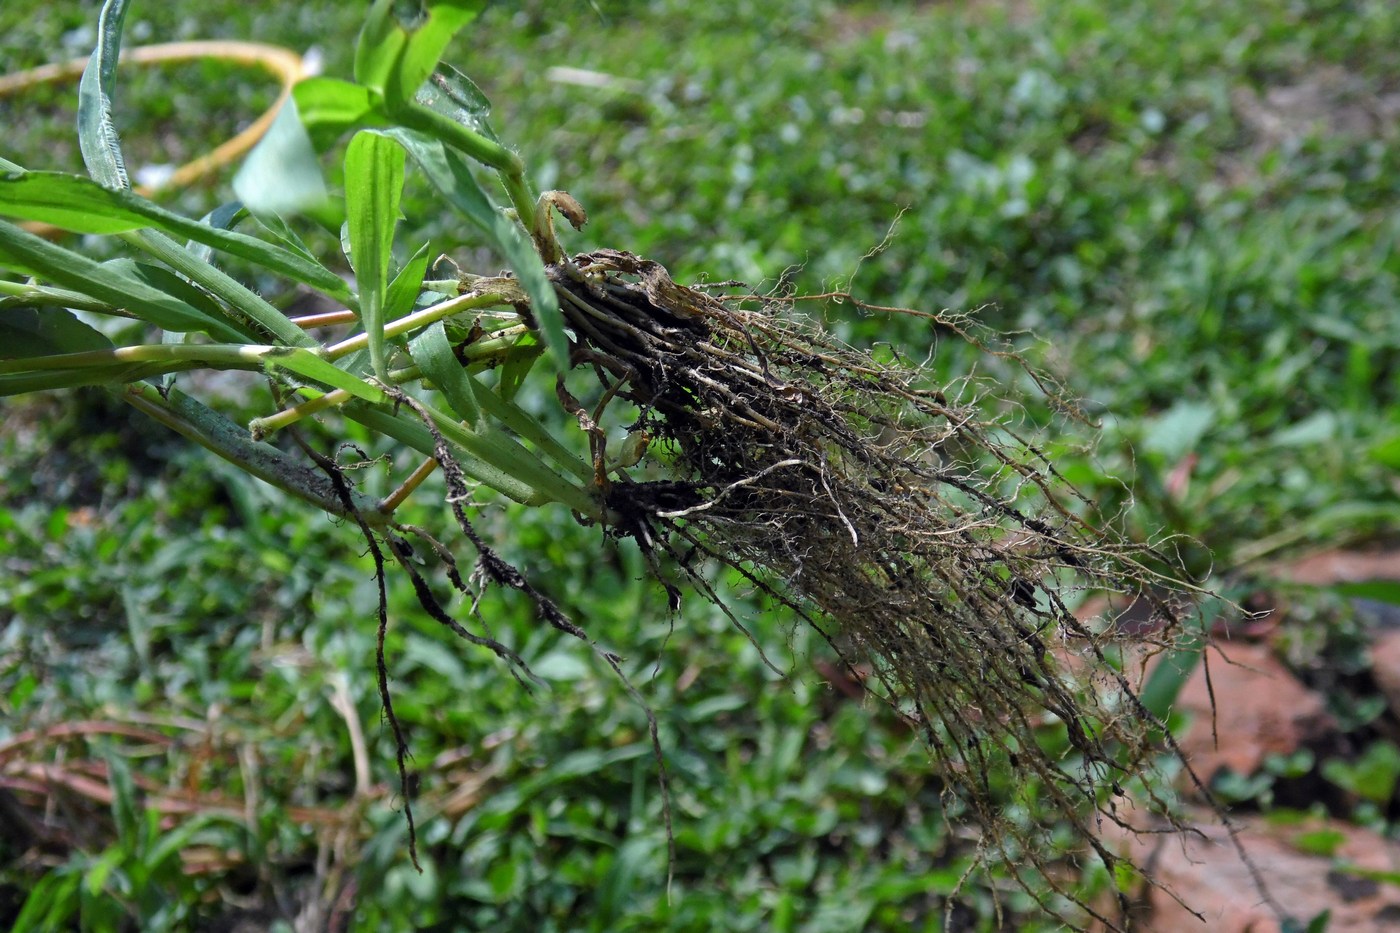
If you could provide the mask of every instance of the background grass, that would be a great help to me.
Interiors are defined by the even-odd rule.
[[[497,130],[524,154],[539,186],[569,189],[592,217],[567,246],[625,248],[666,263],[680,281],[734,279],[810,293],[849,289],[871,303],[971,310],[1062,376],[1104,426],[1096,453],[1082,454],[1089,431],[1055,435],[1066,473],[1111,511],[1132,498],[1134,534],[1190,533],[1192,567],[1237,594],[1266,572],[1265,560],[1311,546],[1390,538],[1400,521],[1395,479],[1400,460],[1400,145],[1400,7],[1377,0],[888,4],[601,2],[493,6],[448,56],[495,100]],[[747,640],[698,600],[672,620],[636,558],[560,515],[487,505],[480,524],[602,643],[620,650],[659,718],[673,779],[678,860],[669,901],[660,802],[642,714],[588,652],[537,627],[526,607],[495,595],[483,606],[497,636],[518,649],[552,689],[527,693],[492,659],[464,652],[416,613],[412,593],[394,590],[393,677],[418,768],[425,873],[412,871],[392,793],[392,751],[373,686],[372,583],[352,532],[297,507],[91,392],[61,398],[6,400],[0,459],[0,740],[65,721],[153,724],[165,745],[101,735],[44,743],[29,755],[131,790],[36,862],[0,840],[0,917],[34,891],[111,928],[186,929],[239,917],[279,924],[347,885],[362,929],[905,929],[990,928],[997,875],[961,884],[974,846],[913,738],[879,708],[850,699],[804,631],[737,594],[761,645],[787,675],[768,672]],[[224,138],[270,99],[266,83],[209,64],[133,77],[117,105],[134,165],[181,159]],[[327,4],[270,7],[209,1],[135,5],[128,41],[244,37],[320,51],[328,74],[347,73],[359,7]],[[89,51],[96,6],[56,1],[37,10],[0,6],[0,71]],[[76,167],[65,92],[0,103],[1,155],[31,167]],[[885,342],[918,360],[937,339],[912,318],[867,316],[833,303],[814,311],[853,343]],[[417,186],[405,201],[410,244],[426,240],[479,272],[499,266]],[[209,872],[190,875],[162,845],[175,824],[147,824],[136,801],[179,791],[207,802],[178,851],[208,854]],[[1300,664],[1355,664],[1360,638],[1324,604],[1295,636]],[[1373,738],[1382,708],[1331,676],[1357,735]],[[197,215],[229,197],[226,176],[174,200]],[[357,795],[350,734],[358,726],[369,740],[370,784]],[[1037,917],[1014,892],[1001,892],[1011,926],[1032,928]],[[975,362],[945,346],[929,363],[951,378]],[[552,65],[605,74],[603,88],[568,82]],[[1358,817],[1384,824],[1394,779],[1379,804]]]

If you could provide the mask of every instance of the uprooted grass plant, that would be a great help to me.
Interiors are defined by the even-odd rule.
[[[1199,651],[1190,611],[1164,554],[1129,542],[1069,486],[1016,415],[1017,389],[972,376],[945,386],[894,352],[881,359],[834,340],[787,294],[757,294],[737,282],[686,288],[658,264],[616,248],[568,257],[554,233],[555,212],[580,225],[584,209],[562,191],[533,195],[520,160],[494,136],[481,92],[438,59],[477,4],[427,3],[409,20],[388,0],[374,3],[357,50],[355,80],[306,79],[238,179],[239,200],[195,222],[130,192],[111,112],[125,1],[104,4],[96,51],[80,89],[80,140],[92,179],[0,164],[0,213],[76,232],[117,236],[136,256],[103,262],[0,221],[0,265],[21,277],[4,282],[1,327],[13,349],[0,364],[4,394],[100,385],[248,472],[357,525],[377,566],[379,696],[394,736],[413,855],[413,819],[406,764],[413,738],[400,727],[384,656],[389,562],[410,578],[423,610],[465,642],[493,651],[527,682],[529,665],[490,633],[475,598],[491,585],[524,593],[543,622],[590,645],[625,682],[621,664],[478,533],[469,511],[482,488],[532,506],[564,508],[605,536],[633,541],[673,604],[696,592],[743,629],[707,569],[722,564],[822,635],[855,676],[919,732],[946,786],[983,828],[982,859],[996,863],[1055,917],[1120,926],[1110,907],[1082,897],[1062,869],[1096,857],[1114,877],[1125,863],[1101,828],[1185,830],[1150,775],[1161,754],[1180,756],[1156,702],[1145,702],[1124,666],[1126,638],[1145,651]],[[395,229],[408,159],[511,265],[511,272],[481,276],[429,258],[427,244],[395,253]],[[356,490],[335,431],[345,418],[423,459],[393,494],[377,500]],[[196,369],[262,372],[279,407],[245,429],[183,390],[176,374]],[[394,512],[432,470],[442,470],[456,527],[476,556],[464,578],[446,533],[399,523]],[[215,263],[217,253],[332,301],[337,309],[291,318]],[[1058,402],[1058,390],[962,316],[921,314],[941,341],[959,341],[1033,379]],[[1150,607],[1154,621],[1123,633],[1111,617],[1083,620],[1073,610],[1087,592],[1109,592]],[[292,228],[300,215],[341,233],[356,289],[313,255]],[[316,157],[345,139],[343,202],[325,198]],[[119,345],[73,311],[145,324],[141,338]],[[456,616],[437,596],[423,562],[439,564],[468,603]],[[484,169],[500,177],[511,208],[496,209],[473,174]],[[1043,796],[1036,808],[1010,806],[997,786],[1008,774],[1014,786]],[[648,709],[659,777],[666,789],[665,750]],[[567,422],[539,408],[552,397]]]

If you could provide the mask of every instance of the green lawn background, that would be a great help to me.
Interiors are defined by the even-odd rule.
[[[1400,9],[1386,2],[1253,2],[659,3],[495,4],[447,55],[493,98],[496,130],[526,158],[538,187],[564,187],[586,205],[592,221],[567,246],[624,248],[664,262],[680,281],[735,279],[812,294],[845,289],[874,304],[973,311],[1063,378],[1103,426],[1092,453],[1090,428],[1056,427],[1065,473],[1112,512],[1132,498],[1134,535],[1190,534],[1185,559],[1230,592],[1245,593],[1271,559],[1316,546],[1386,539],[1398,525],[1400,314]],[[354,537],[93,395],[5,401],[0,468],[0,740],[58,722],[151,722],[171,741],[154,747],[101,737],[31,750],[36,760],[88,761],[118,787],[125,768],[148,793],[175,788],[237,802],[241,814],[205,813],[182,848],[224,853],[226,871],[183,874],[168,826],[95,815],[48,865],[19,864],[0,841],[1,917],[32,892],[146,929],[187,929],[236,912],[284,924],[305,902],[352,885],[357,929],[835,930],[990,928],[998,888],[1013,928],[1032,928],[1037,915],[995,872],[963,884],[975,836],[946,806],[923,751],[891,716],[828,685],[825,652],[789,621],[736,594],[762,645],[788,674],[775,676],[724,618],[695,599],[673,620],[638,559],[561,516],[490,505],[481,526],[603,643],[620,651],[660,721],[675,793],[676,879],[667,898],[666,842],[644,715],[588,652],[539,628],[523,605],[492,596],[483,612],[552,687],[527,693],[492,659],[463,650],[415,613],[412,593],[394,590],[393,678],[419,770],[424,874],[410,868],[373,676],[373,586]],[[266,82],[210,64],[131,77],[116,105],[134,165],[179,161],[212,145],[272,99]],[[135,3],[127,41],[236,37],[316,50],[329,74],[347,73],[359,7],[330,4]],[[97,11],[92,4],[0,5],[0,71],[87,52]],[[70,128],[71,87],[0,103],[0,154],[31,168],[80,168]],[[812,308],[845,338],[923,359],[937,339],[914,319],[864,315],[834,303]],[[405,200],[407,230],[479,272],[500,267],[419,185]],[[173,199],[196,215],[230,197],[226,176]],[[350,724],[367,735],[370,794],[357,796]],[[945,345],[929,364],[952,379],[975,361]],[[1298,633],[1298,658],[1316,657],[1330,636]]]

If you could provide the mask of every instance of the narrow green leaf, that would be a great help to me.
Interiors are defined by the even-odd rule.
[[[90,296],[115,307],[124,307],[138,317],[166,330],[205,332],[219,340],[242,341],[246,336],[226,322],[212,317],[150,286],[74,252],[40,238],[4,221],[0,221],[0,264]]]
[[[95,234],[111,234],[150,226],[150,221],[118,202],[118,198],[130,192],[108,189],[83,176],[50,172],[28,172],[0,176],[0,213],[14,218],[43,222],[73,232]]]
[[[118,234],[124,241],[154,257],[179,275],[198,285],[227,304],[231,310],[225,313],[242,333],[261,342],[269,337],[289,346],[316,346],[316,341],[291,322],[284,314],[250,289],[221,270],[196,256],[179,243],[157,230],[141,230]]]
[[[558,372],[568,370],[569,343],[555,292],[537,252],[521,231],[495,208],[476,182],[463,158],[436,140],[417,132],[399,128],[384,133],[399,141],[414,158],[435,187],[460,213],[486,235],[491,246],[506,258],[529,297],[533,316]]]
[[[147,263],[141,263],[129,258],[120,258],[103,262],[103,267],[146,285],[170,297],[183,302],[213,319],[221,318],[223,311],[219,305],[205,292],[164,268]]]
[[[347,131],[382,122],[374,97],[368,88],[351,82],[327,77],[312,77],[297,83],[293,88],[292,94],[297,106],[297,113],[317,151],[323,152]]]
[[[417,103],[448,118],[474,132],[494,142],[500,142],[489,122],[490,104],[489,99],[469,77],[446,64],[440,64],[433,74],[419,87],[414,98]]]
[[[0,312],[0,360],[16,360],[37,356],[108,349],[113,343],[98,331],[78,320],[72,312],[62,308],[49,308],[41,310],[32,308],[14,308]]]
[[[45,930],[58,930],[69,926],[77,907],[76,895],[81,881],[81,874],[74,870],[60,866],[40,876],[26,898],[12,928],[16,931]]]
[[[115,72],[119,58],[123,25],[129,0],[106,0],[99,16],[96,48],[82,77],[79,87],[78,131],[80,148],[90,175],[102,186],[110,188],[126,188],[130,186],[112,113],[112,99]]]
[[[63,370],[59,369],[0,374],[0,397],[84,387],[112,386],[123,385],[175,372],[199,368],[197,363],[163,365],[134,363],[91,366]]]
[[[421,371],[445,397],[453,411],[471,428],[479,430],[480,415],[472,379],[459,362],[445,332],[444,324],[440,321],[427,328],[409,343],[409,352]]]
[[[227,823],[232,838],[241,839],[247,830],[241,820],[218,814],[202,814],[193,817],[171,830],[161,833],[145,855],[144,862],[150,867],[157,870],[168,867],[180,872],[183,868],[178,864],[180,855],[185,851],[200,833],[221,823]]]
[[[348,301],[351,297],[348,287],[334,272],[307,258],[257,238],[196,221],[166,209],[130,191],[110,189],[79,175],[55,172],[32,172],[0,176],[0,214],[27,220],[37,220],[78,233],[111,234],[151,228],[217,249],[298,281],[339,300]]]
[[[393,13],[395,0],[374,0],[358,39],[354,62],[354,75],[356,82],[382,95],[390,80],[397,61],[408,40],[407,33],[402,29]]]
[[[138,825],[138,816],[136,795],[128,764],[124,758],[115,754],[107,754],[106,759],[108,775],[108,783],[112,792],[112,813],[119,843],[125,847],[134,843]]]
[[[1365,581],[1337,583],[1327,588],[1347,598],[1370,600],[1400,607],[1400,581],[1377,579]]]
[[[84,888],[88,894],[96,896],[102,893],[108,878],[118,867],[123,860],[123,851],[119,848],[114,846],[109,848],[98,857],[89,867],[84,882]]]
[[[385,305],[387,323],[411,313],[421,291],[429,262],[428,246],[425,242],[397,274],[388,286]]]
[[[359,403],[349,403],[341,408],[347,416],[376,432],[391,437],[428,456],[434,456],[434,440],[431,434],[423,425],[404,414],[394,415],[384,410]],[[501,469],[479,460],[459,445],[455,445],[464,451],[459,460],[464,471],[469,477],[490,487],[518,502],[531,505],[538,505],[552,500],[518,478],[510,471]],[[590,509],[589,515],[597,510]]]
[[[452,38],[478,15],[485,5],[484,0],[446,0],[426,4],[427,16],[408,29],[407,41],[397,63],[386,93],[393,101],[408,101],[434,71]]]
[[[246,157],[233,181],[233,188],[239,198],[254,211],[279,214],[293,214],[321,205],[328,195],[312,140],[297,113],[297,105],[294,98],[284,103],[268,130]]]
[[[385,305],[394,231],[397,222],[404,175],[405,152],[396,141],[374,132],[361,132],[352,139],[345,157],[345,181],[351,260],[356,276],[360,298],[362,323],[368,336],[372,370],[382,379],[387,375],[387,359],[383,332]]]
[[[592,483],[595,478],[594,468],[576,453],[565,446],[535,418],[512,401],[473,377],[472,383],[480,408],[563,467],[586,483]],[[529,355],[531,363],[538,355]]]
[[[302,377],[333,388],[341,389],[358,398],[377,404],[387,402],[387,397],[383,391],[346,372],[308,350],[287,348],[265,356],[266,368],[270,373],[280,369],[286,369]]]
[[[515,346],[516,352],[510,353],[501,365],[497,384],[499,393],[505,401],[512,401],[518,393],[530,371],[538,360],[542,347],[537,343],[528,346],[522,341]]]
[[[287,223],[280,215],[274,213],[258,212],[251,212],[254,219],[259,225],[280,242],[290,251],[303,257],[310,261],[316,262],[315,257],[302,239]]]
[[[371,372],[368,350],[358,350],[340,357],[334,361],[336,366],[356,376],[368,376]]]

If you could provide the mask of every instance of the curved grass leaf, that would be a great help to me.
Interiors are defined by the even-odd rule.
[[[233,201],[219,206],[200,219],[200,223],[220,230],[229,231],[248,214],[241,202]],[[185,243],[185,248],[198,259],[207,262],[213,261],[213,249],[207,245],[191,240]]]
[[[200,331],[220,340],[239,341],[247,336],[226,321],[213,317],[194,307],[119,271],[47,241],[4,221],[0,221],[0,264],[94,298],[116,308],[125,308],[138,317],[163,329],[180,332]]]
[[[352,299],[348,287],[334,272],[309,259],[258,238],[197,221],[168,210],[128,190],[111,190],[83,176],[56,172],[31,172],[0,176],[0,214],[26,220],[40,221],[77,233],[112,234],[150,228],[190,240],[253,263],[307,285],[343,302]]]
[[[316,346],[316,341],[294,324],[280,311],[256,293],[218,268],[201,259],[176,241],[156,230],[140,230],[118,235],[125,241],[159,260],[175,272],[201,287],[227,304],[231,310],[224,312],[248,336],[262,344],[270,338],[287,345],[305,347]]]
[[[37,392],[87,387],[118,386],[169,373],[196,368],[198,364],[191,363],[173,367],[139,363],[102,366],[86,366],[81,368],[0,374],[0,398]]]
[[[353,74],[358,83],[381,95],[384,93],[399,57],[409,37],[399,24],[393,12],[395,0],[374,0],[358,38],[354,62]]]
[[[478,15],[485,5],[484,0],[446,0],[446,2],[432,2],[425,4],[427,14],[408,31],[406,43],[393,71],[388,89],[389,94],[393,100],[409,100],[434,71],[452,38]]]
[[[21,307],[0,311],[0,360],[13,360],[46,355],[108,349],[113,345],[103,334],[79,320],[72,312],[62,308],[37,309]]]
[[[425,243],[398,272],[387,288],[385,304],[386,321],[394,321],[407,314],[411,313],[421,291],[429,262],[428,251],[428,244]]]
[[[385,402],[387,398],[383,391],[344,371],[309,350],[296,348],[280,348],[264,356],[265,368],[271,373],[283,368],[302,377],[333,388],[341,389],[358,398],[377,404]]]
[[[489,122],[490,100],[468,76],[445,64],[440,64],[427,81],[420,86],[414,97],[416,103],[444,116],[494,142],[500,142]]]
[[[296,103],[296,111],[317,152],[324,151],[346,131],[379,122],[377,105],[369,89],[361,85],[339,79],[319,76],[301,81],[293,87],[292,96]]]
[[[352,139],[345,156],[345,177],[348,230],[351,262],[355,272],[360,299],[362,323],[367,334],[372,370],[380,379],[388,375],[384,333],[385,312],[394,230],[397,222],[404,177],[405,152],[393,139],[371,132],[361,132]]]
[[[71,926],[78,904],[78,892],[82,879],[82,873],[68,866],[61,866],[42,876],[27,896],[14,922],[13,930],[58,930]]]
[[[427,328],[409,343],[410,354],[421,371],[443,395],[454,412],[471,428],[479,431],[480,414],[472,379],[458,360],[445,331],[445,325],[440,321]]]
[[[103,267],[149,286],[204,313],[211,318],[219,318],[224,313],[219,305],[205,292],[164,268],[147,263],[138,262],[129,258],[119,258],[103,262]]]
[[[465,160],[438,140],[412,130],[397,128],[382,132],[401,143],[442,195],[466,218],[486,235],[490,244],[507,260],[530,298],[533,316],[558,372],[568,370],[569,343],[555,292],[538,254],[519,229],[497,210],[476,182]]]
[[[586,483],[595,481],[595,469],[563,444],[537,420],[513,401],[480,381],[472,379],[476,400],[482,410],[531,443],[544,454]]]
[[[111,98],[119,55],[124,20],[129,4],[128,0],[106,0],[99,16],[96,48],[80,82],[79,91],[78,130],[80,149],[89,173],[102,186],[110,188],[130,188],[118,135],[113,121]]]
[[[428,456],[433,456],[435,452],[433,435],[420,423],[359,402],[351,402],[342,407],[343,412],[349,417],[374,431],[392,438]],[[512,471],[504,470],[481,461],[467,452],[457,444],[453,445],[464,451],[459,457],[459,462],[465,474],[518,502],[530,505],[537,505],[551,500],[514,475]]]
[[[315,256],[300,237],[280,215],[273,213],[249,211],[251,215],[258,224],[270,234],[283,244],[284,248],[309,260],[315,262]]]

